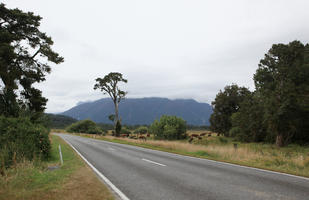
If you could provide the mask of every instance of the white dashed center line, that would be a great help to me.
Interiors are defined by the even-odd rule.
[[[161,166],[166,166],[166,165],[156,162],[146,159],[143,158],[142,160],[147,162]]]

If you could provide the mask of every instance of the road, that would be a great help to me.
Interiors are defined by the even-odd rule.
[[[64,134],[57,134],[71,144],[76,149],[99,171],[106,177],[127,197],[132,200],[193,200],[198,199],[217,200],[258,200],[256,199],[304,200],[309,199],[309,179],[293,176],[234,165],[203,159],[194,158],[127,145],[114,143]]]

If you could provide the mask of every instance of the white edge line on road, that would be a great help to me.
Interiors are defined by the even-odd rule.
[[[146,159],[142,158],[142,160],[147,162],[155,164],[161,166],[166,166],[166,165],[156,162]]]
[[[192,159],[196,159],[204,161],[208,161],[221,164],[224,165],[229,165],[231,166],[244,168],[248,169],[252,169],[258,171],[269,173],[277,174],[279,175],[283,175],[295,178],[303,179],[309,181],[309,178],[295,175],[279,172],[263,169],[252,167],[246,166],[230,163],[213,160],[205,158],[201,158],[190,156],[178,154],[168,152],[164,151],[161,151],[153,149],[145,148],[137,146],[125,144],[115,143],[114,144],[133,146],[133,147],[140,148],[145,150],[154,151],[162,153],[166,153],[172,156],[180,157],[184,157]],[[97,140],[101,142],[113,143],[113,142],[106,141],[102,140]]]
[[[69,142],[65,139],[61,137],[61,138],[69,144],[82,159],[86,162],[99,177],[103,179],[105,183],[109,185],[112,190],[123,200],[130,200],[127,196],[120,191],[113,183],[100,172],[83,156],[81,155],[77,149],[75,149],[75,147]]]
[[[258,171],[267,172],[265,173],[270,173],[292,177],[302,179],[309,181],[309,178],[295,175],[279,172],[263,169],[252,167],[244,166],[236,164],[219,161],[217,161],[205,158],[201,158],[184,155],[172,153],[164,151],[154,150],[156,149],[145,148],[137,146],[125,144],[118,143],[95,139],[95,140],[100,142],[116,144],[129,146],[131,147],[140,148],[145,150],[154,151],[162,153],[166,153],[173,156],[180,157],[184,157],[192,159],[196,159],[204,161],[208,161],[225,165],[227,165],[244,168],[248,169],[252,169]],[[77,136],[80,137],[82,136]],[[93,138],[88,138],[91,139]]]

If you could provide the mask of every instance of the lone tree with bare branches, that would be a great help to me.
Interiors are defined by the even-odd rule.
[[[120,136],[120,129],[116,127],[118,123],[118,127],[120,125],[119,114],[119,106],[118,106],[121,100],[124,99],[127,92],[123,91],[119,89],[118,84],[122,82],[127,83],[127,80],[123,78],[122,74],[117,72],[112,72],[102,78],[98,78],[96,79],[96,83],[94,86],[94,90],[99,89],[103,92],[104,95],[107,94],[110,96],[113,102],[115,107],[114,124],[115,128],[116,136]]]

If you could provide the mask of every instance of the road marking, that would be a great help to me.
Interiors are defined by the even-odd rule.
[[[116,150],[110,147],[108,147],[108,149],[113,151]]]
[[[161,166],[166,166],[166,165],[156,162],[146,159],[143,158],[142,160],[147,162],[155,164]]]
[[[105,183],[109,185],[112,190],[119,196],[121,200],[130,200],[127,196],[118,189],[111,181],[95,168],[85,157],[81,155],[79,151],[69,142],[64,138],[62,136],[62,139],[68,143],[85,162],[90,166],[99,177],[103,179]]]
[[[195,159],[204,161],[208,161],[224,165],[228,165],[236,167],[247,168],[245,169],[250,169],[263,172],[276,174],[279,175],[289,176],[290,177],[297,178],[309,181],[309,178],[296,175],[273,171],[269,170],[246,166],[230,163],[219,161],[209,159],[205,158],[201,158],[184,155],[177,154],[175,153],[171,153],[169,152],[156,150],[142,147],[135,146],[133,145],[121,144],[113,142],[106,141],[100,140],[96,140],[102,143],[106,143],[110,144],[111,143],[113,144],[126,146],[131,147],[138,149],[142,149],[146,151],[154,151],[160,153],[164,153],[168,154],[172,156],[179,157],[183,157],[191,159]],[[82,136],[78,136],[76,137],[81,137],[82,139]],[[66,134],[64,133],[59,133],[62,134]],[[67,134],[65,135],[69,135],[71,134]]]

